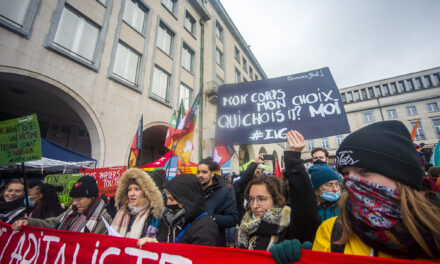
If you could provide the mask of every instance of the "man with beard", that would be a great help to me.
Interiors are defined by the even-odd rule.
[[[238,214],[235,201],[230,190],[225,187],[220,177],[215,173],[220,171],[220,166],[210,158],[205,158],[199,162],[197,170],[197,177],[202,185],[203,190],[206,203],[206,212],[214,219],[218,226],[220,231],[220,246],[226,246],[225,228],[233,227],[239,223]]]

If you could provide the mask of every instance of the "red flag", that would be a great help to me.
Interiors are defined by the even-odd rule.
[[[170,121],[166,136],[164,146],[170,149],[172,148],[172,135],[174,134],[176,126],[176,113],[175,110]]]
[[[413,128],[411,132],[411,137],[413,142],[417,133],[418,123],[419,125],[420,118],[418,118],[416,123]]]
[[[191,107],[188,111],[182,123],[180,121],[173,136],[173,140],[176,142],[175,145],[174,152],[179,156],[181,161],[185,164],[189,164],[190,160],[191,153],[193,149],[193,140],[195,124],[198,115],[200,92],[199,92]]]
[[[179,120],[177,124],[176,129],[173,135],[173,140],[178,141],[180,136],[181,137],[194,131],[196,119],[198,113],[197,112],[199,108],[199,106],[200,90],[193,103],[189,109],[188,110],[184,118]]]
[[[276,170],[275,175],[279,180],[281,176],[281,171],[279,163],[279,161],[277,158],[276,163]]]
[[[143,115],[142,115],[139,123],[137,131],[130,148],[130,154],[128,164],[128,168],[136,167],[136,166],[138,162],[136,161],[140,160],[140,151],[142,147],[142,139],[143,129],[142,131],[143,123]]]
[[[213,160],[219,164],[219,166],[221,166],[229,160],[235,152],[233,146],[216,146],[212,152],[212,156]]]

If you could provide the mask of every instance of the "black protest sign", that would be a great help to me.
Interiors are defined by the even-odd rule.
[[[286,141],[286,132],[292,129],[298,130],[307,140],[351,132],[349,126],[339,92],[328,67],[316,70],[277,78],[245,83],[223,85],[219,87],[218,95],[217,119],[215,145],[260,144]]]

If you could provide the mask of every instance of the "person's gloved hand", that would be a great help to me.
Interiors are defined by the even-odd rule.
[[[312,247],[312,243],[308,241],[307,241],[302,244],[301,243],[298,239],[295,239],[291,240],[287,240],[275,245],[268,250],[271,252],[272,256],[277,262],[279,264],[283,264],[292,263],[300,260],[301,258],[301,249],[311,249]]]

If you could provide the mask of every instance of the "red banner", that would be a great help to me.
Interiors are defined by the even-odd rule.
[[[99,263],[122,263],[127,264],[134,263],[138,264],[145,263],[174,264],[221,264],[228,263],[253,264],[258,263],[277,264],[268,251],[248,250],[180,244],[152,243],[146,243],[141,250],[136,245],[137,240],[133,239],[113,237],[105,235],[54,230],[24,226],[21,232],[13,232],[9,225],[0,221],[0,263],[62,263],[66,264]],[[353,263],[401,264],[410,263],[428,264],[433,262],[401,260],[347,255],[335,253],[327,253],[308,250],[302,250],[302,258],[300,264],[332,263],[336,264]]]
[[[116,166],[114,167],[101,168],[91,169],[87,169],[84,171],[84,175],[92,176],[96,179],[98,186],[99,191],[99,195],[104,194],[108,197],[114,197],[119,183],[119,179],[124,171],[126,170],[126,166]]]

